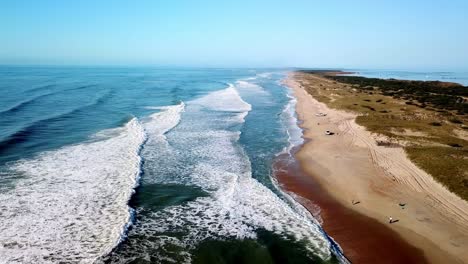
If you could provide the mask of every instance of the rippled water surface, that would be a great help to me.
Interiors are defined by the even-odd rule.
[[[280,84],[286,72],[275,70],[241,69],[86,68],[70,67],[4,67],[0,68],[0,215],[0,263],[311,263],[336,262],[329,240],[309,213],[278,189],[272,178],[272,163],[276,155],[300,143],[302,139],[294,115],[294,100],[289,90]]]

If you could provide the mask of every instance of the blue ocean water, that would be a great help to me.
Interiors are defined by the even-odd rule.
[[[13,67],[1,66],[0,71],[0,215],[0,262],[5,263],[319,263],[337,262],[329,239],[310,214],[279,189],[272,177],[272,164],[276,156],[302,141],[294,111],[295,100],[281,82],[285,75],[285,71],[250,69],[193,69],[70,67]]]
[[[468,87],[468,72],[458,71],[459,72],[423,71],[412,71],[390,70],[365,70],[359,69],[361,70],[348,70],[355,73],[351,75],[367,77],[371,78],[375,78],[390,79],[390,78],[403,80],[412,80],[431,81],[435,81],[452,82],[461,84]]]

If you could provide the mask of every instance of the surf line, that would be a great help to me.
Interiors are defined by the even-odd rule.
[[[291,89],[282,83],[282,85],[287,91],[286,96],[290,99],[283,110],[283,114],[286,114],[286,118],[282,120],[288,139],[289,145],[276,155],[272,165],[273,171],[271,178],[273,185],[283,196],[287,200],[291,207],[301,214],[304,215],[317,225],[323,236],[328,241],[330,250],[338,259],[342,263],[347,264],[352,262],[345,255],[343,250],[340,246],[322,227],[323,221],[320,216],[320,207],[311,200],[298,194],[287,188],[288,183],[283,181],[287,181],[287,178],[293,175],[296,177],[305,177],[305,173],[301,167],[298,160],[296,159],[296,155],[308,141],[304,136],[304,128],[300,126],[301,121],[298,117],[296,111],[297,99]],[[312,207],[317,209],[312,210]]]
[[[142,125],[136,116],[132,118],[131,123],[134,119],[138,125],[142,126],[144,132],[143,139],[138,149],[137,154],[139,158],[138,170],[135,175],[134,184],[132,188],[132,192],[127,202],[129,217],[120,234],[119,239],[115,244],[110,251],[99,257],[105,257],[118,249],[119,245],[123,243],[128,238],[128,234],[131,228],[134,224],[136,220],[136,208],[131,207],[131,203],[134,198],[140,186],[140,181],[144,174],[144,158],[141,153],[150,136],[161,137],[176,127],[180,122],[181,118],[181,114],[185,109],[185,104],[182,100],[178,105],[163,106],[157,107],[146,107],[149,109],[157,109],[164,110],[151,115],[150,118],[156,121],[160,121],[163,119],[169,119],[169,124],[160,124],[159,131],[154,135],[149,134],[147,128],[144,124]]]

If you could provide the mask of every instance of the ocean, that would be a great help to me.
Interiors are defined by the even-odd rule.
[[[291,152],[292,148],[302,143],[302,132],[298,127],[294,109],[295,102],[290,90],[280,83],[287,71],[259,69],[220,69],[89,67],[40,67],[0,66],[0,180],[0,263],[337,263],[341,260],[339,249],[320,227],[320,222],[279,188],[273,176],[273,164],[278,154]]]

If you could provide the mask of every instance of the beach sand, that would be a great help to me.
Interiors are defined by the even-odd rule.
[[[404,240],[395,232],[378,221],[359,213],[344,206],[335,199],[316,182],[313,178],[308,176],[302,168],[297,160],[291,160],[288,154],[283,154],[276,159],[274,167],[275,175],[283,190],[287,192],[306,208],[322,223],[322,227],[339,245],[344,250],[345,256],[351,263],[428,263],[422,251],[412,246]]]
[[[301,77],[301,73],[292,73],[285,81],[286,85],[292,89],[298,101],[296,110],[307,141],[296,154],[301,169],[306,175],[290,176],[299,172],[284,173],[277,176],[280,183],[285,189],[312,201],[321,207],[324,229],[343,249],[346,256],[354,263],[422,263],[421,251],[430,263],[468,263],[468,203],[452,193],[415,165],[408,159],[403,149],[399,147],[376,146],[378,135],[374,135],[355,123],[356,114],[328,108],[325,104],[319,102],[306,92],[296,80]],[[318,84],[329,80],[318,77],[313,80]],[[390,216],[398,222],[391,224],[387,223]],[[332,136],[325,135],[326,129],[335,132]],[[322,112],[328,115],[319,118],[314,114]],[[303,204],[307,204],[303,198],[298,200]],[[394,261],[382,261],[393,257]],[[353,205],[352,200],[360,202]],[[406,204],[403,208],[400,203]]]

